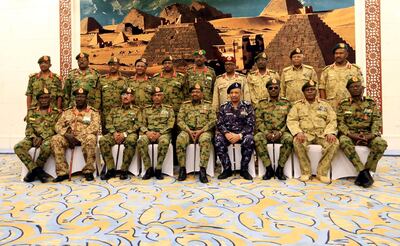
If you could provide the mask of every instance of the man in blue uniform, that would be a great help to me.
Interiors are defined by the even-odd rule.
[[[249,102],[241,100],[241,84],[235,82],[228,87],[227,92],[230,96],[230,100],[220,106],[217,125],[217,131],[215,139],[215,146],[217,154],[223,166],[224,170],[218,177],[218,179],[225,179],[228,177],[232,176],[231,162],[228,155],[228,145],[237,143],[241,143],[241,168],[240,175],[245,179],[252,180],[252,176],[248,173],[248,167],[254,148],[254,142],[253,135],[255,123],[254,112],[253,108]]]

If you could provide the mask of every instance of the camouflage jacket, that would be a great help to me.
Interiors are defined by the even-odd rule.
[[[59,76],[56,74],[51,72],[48,78],[41,78],[41,72],[38,73],[30,74],[27,89],[25,95],[28,96],[32,96],[32,100],[31,107],[35,107],[38,106],[36,97],[38,93],[43,91],[44,87],[50,92],[51,98],[51,102],[50,107],[54,108],[58,108],[57,101],[57,97],[63,97],[64,93],[62,89],[62,83]]]
[[[106,122],[106,127],[108,131],[112,134],[116,132],[125,132],[129,134],[133,133],[137,133],[140,128],[141,124],[141,113],[139,107],[132,105],[127,106],[129,107],[120,106],[112,109],[110,113],[107,115]]]
[[[264,99],[260,100],[258,104],[255,107],[256,129],[259,132],[267,133],[273,130],[280,131],[282,133],[288,130],[286,124],[287,116],[291,108],[291,103],[285,98],[281,97],[278,101],[272,101],[269,99]]]
[[[121,106],[121,98],[120,94],[124,87],[125,87],[127,78],[121,75],[115,78],[111,78],[110,75],[104,75],[100,77],[100,83],[102,99],[101,109],[106,116],[111,110],[113,108]]]
[[[55,125],[60,115],[60,111],[55,108],[49,108],[46,114],[41,114],[39,107],[31,107],[28,112],[27,118],[27,123],[25,132],[25,136],[28,138],[40,137],[43,139],[47,139],[54,135],[55,135]]]
[[[185,98],[184,87],[185,89],[185,82],[184,75],[180,73],[174,72],[172,78],[166,78],[162,73],[158,73],[153,76],[152,81],[152,86],[157,86],[163,89],[164,94],[164,98],[163,103],[169,105],[173,107],[175,113],[177,114],[182,103]]]
[[[142,81],[137,80],[135,75],[131,77],[127,80],[126,86],[131,88],[135,91],[134,92],[135,97],[134,104],[142,109],[147,106],[152,104],[151,94],[152,90],[152,82],[148,76],[146,75],[145,79]]]
[[[178,125],[182,130],[187,132],[190,130],[197,130],[210,131],[215,126],[216,122],[216,114],[212,107],[210,102],[204,100],[198,103],[192,103],[192,101],[185,101],[182,105],[179,111],[178,118],[177,116]]]
[[[186,75],[185,80],[186,90],[185,88],[186,98],[190,100],[190,94],[189,89],[195,85],[196,83],[200,85],[203,89],[204,97],[204,99],[208,101],[212,101],[214,85],[216,79],[216,75],[214,70],[211,67],[205,66],[203,70],[201,71],[197,71],[195,66],[193,67],[188,69]]]
[[[56,132],[61,135],[65,135],[66,133],[70,133],[76,136],[80,136],[90,134],[95,134],[95,135],[99,132],[100,128],[100,116],[97,110],[90,106],[88,106],[85,110],[79,111],[74,107],[69,108],[63,112],[56,124],[55,127]]]
[[[245,93],[249,93],[251,101],[253,105],[258,103],[261,99],[267,98],[270,96],[269,95],[266,88],[266,84],[271,78],[274,79],[279,79],[279,75],[276,71],[268,69],[267,69],[265,73],[261,75],[258,70],[250,73],[247,77],[247,82],[245,86],[244,91]]]
[[[142,116],[143,122],[142,120],[142,125],[140,129],[141,134],[145,134],[148,131],[153,131],[158,132],[161,134],[169,134],[174,126],[175,122],[175,117],[174,112],[171,106],[162,104],[160,107],[148,106],[143,109]]]

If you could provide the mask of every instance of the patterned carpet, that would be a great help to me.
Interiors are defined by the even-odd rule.
[[[25,183],[20,181],[19,173],[21,164],[14,155],[1,155],[0,163],[0,244],[77,245],[255,245],[373,245],[400,245],[400,175],[399,166],[400,158],[387,157],[382,160],[378,169],[373,187],[368,190],[354,186],[354,179],[335,181],[328,186],[315,181],[304,183],[294,179],[283,182],[277,180],[265,181],[257,179],[251,182],[235,177],[222,182],[215,178],[207,185],[200,183],[191,176],[187,181],[181,183],[170,177],[160,181],[153,180],[143,181],[134,177],[125,182],[115,178],[107,182],[98,179],[94,182],[86,182],[79,176],[74,177],[72,182],[42,184],[37,181],[33,183]]]

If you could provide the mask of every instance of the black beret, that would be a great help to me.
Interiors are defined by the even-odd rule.
[[[348,50],[348,45],[344,43],[337,43],[332,50],[333,54],[337,49],[341,48],[347,50]]]
[[[173,59],[172,56],[168,56],[166,57],[162,60],[162,64],[164,64],[164,62],[169,61],[171,61],[172,63]]]
[[[134,64],[136,67],[136,64],[139,62],[143,62],[147,67],[148,63],[147,65],[147,60],[144,58],[140,58],[136,60]]]
[[[79,94],[85,94],[87,96],[89,92],[81,87],[82,88],[79,88],[73,91],[73,95],[75,96]]]
[[[229,94],[232,89],[237,89],[237,88],[241,89],[241,84],[237,82],[234,82],[234,83],[230,85],[227,89],[227,93]]]
[[[280,80],[278,79],[270,79],[266,84],[266,88],[267,88],[271,85],[280,85]]]
[[[129,87],[127,87],[123,89],[120,94],[122,95],[123,94],[133,94],[134,90]]]
[[[299,54],[303,54],[302,50],[299,48],[294,49],[292,52],[291,50],[290,57],[291,59],[293,55]]]
[[[303,93],[305,89],[311,87],[316,87],[317,85],[317,83],[315,81],[311,80],[307,82],[302,86],[302,89]]]
[[[38,60],[38,62],[39,64],[43,62],[48,61],[50,64],[51,61],[50,56],[45,56],[47,55],[40,57]]]
[[[348,80],[346,86],[347,89],[351,84],[356,83],[360,83],[363,81],[356,76],[354,76]]]
[[[77,61],[80,57],[81,58],[86,57],[84,58],[89,58],[89,54],[82,52],[80,53],[75,57]]]

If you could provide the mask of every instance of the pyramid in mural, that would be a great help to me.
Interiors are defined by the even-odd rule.
[[[158,17],[154,16],[146,13],[140,10],[133,8],[125,17],[121,23],[117,25],[116,32],[126,32],[128,27],[132,29],[137,28],[143,31],[147,29],[150,29],[158,27],[162,22],[165,19]]]
[[[303,50],[304,56],[304,63],[313,66],[318,73],[327,65],[333,63],[334,59],[333,58],[332,49],[337,43],[342,42],[350,46],[348,60],[351,62],[355,62],[355,51],[350,45],[319,18],[318,14],[311,14],[309,15],[292,15],[286,23],[282,27],[266,48],[266,51],[269,58],[269,66],[274,69],[280,71],[285,67],[291,64],[291,61],[289,57],[290,52],[297,47]]]
[[[130,39],[123,33],[125,32],[119,32],[118,34],[112,42],[113,45],[121,44],[126,42]]]
[[[261,13],[260,16],[285,16],[294,14],[298,14],[302,13],[303,5],[297,0],[271,0]]]
[[[83,34],[94,33],[98,33],[102,31],[103,29],[103,27],[99,24],[95,18],[91,17],[86,17],[80,21],[80,33]]]
[[[98,33],[96,33],[91,40],[88,45],[89,47],[93,47],[100,48],[104,47],[104,41],[100,36]]]
[[[145,50],[143,55],[148,61],[150,65],[160,64],[165,57],[170,55],[176,59],[193,59],[193,51],[200,49],[205,49],[207,59],[213,59],[217,57],[216,50],[212,45],[222,45],[224,42],[219,35],[217,31],[209,22],[202,21],[195,23],[190,23],[171,25],[160,26],[152,38]]]

